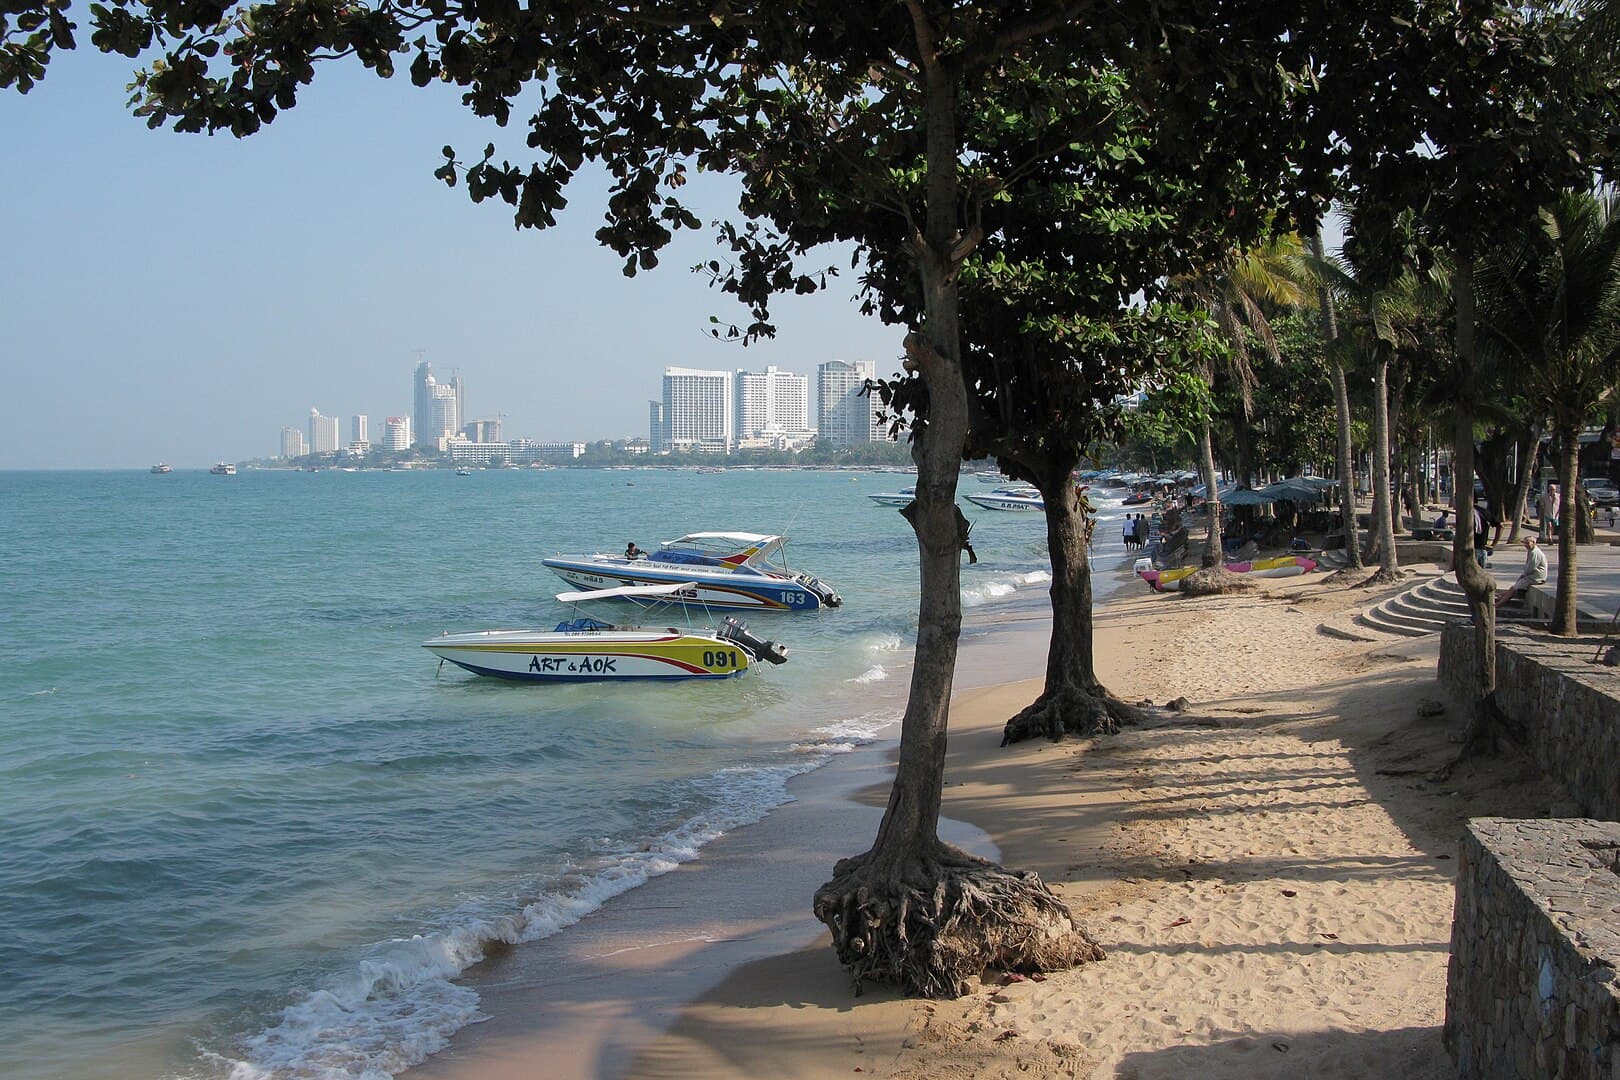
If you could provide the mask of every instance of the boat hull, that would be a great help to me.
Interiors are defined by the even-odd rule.
[[[630,561],[607,558],[558,556],[542,560],[543,564],[561,579],[576,588],[590,590],[629,585],[656,585],[691,582],[698,590],[689,603],[715,609],[805,611],[823,607],[822,599],[816,592],[794,580],[732,571],[706,572],[704,567],[645,560]]]
[[[914,496],[909,494],[894,494],[882,493],[868,495],[869,499],[880,505],[902,507],[908,505],[914,501]]]
[[[980,507],[991,510],[1015,512],[1044,511],[1044,501],[1040,499],[1030,499],[1008,498],[991,495],[980,495],[968,493],[964,497]]]
[[[754,663],[748,652],[734,643],[708,634],[674,631],[614,631],[571,633],[536,631],[490,631],[464,634],[450,634],[424,643],[424,647],[444,659],[476,674],[527,682],[585,682],[731,678],[744,672]]]

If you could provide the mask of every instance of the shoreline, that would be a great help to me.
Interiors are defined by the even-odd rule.
[[[533,1077],[539,1059],[547,1076],[622,1076],[636,1055],[661,1038],[686,1010],[744,966],[814,947],[826,930],[810,913],[810,897],[830,876],[834,862],[859,850],[876,834],[898,747],[897,724],[890,724],[879,737],[789,781],[790,802],[706,845],[698,858],[615,898],[560,934],[500,950],[466,970],[461,980],[479,993],[482,1019],[453,1032],[447,1045],[399,1075],[412,1079]],[[955,694],[992,692],[1012,678],[1037,681],[1044,669],[1050,614],[1045,589],[972,614],[964,628]],[[943,819],[940,835],[976,854],[999,859],[997,847],[982,830],[961,820]],[[827,948],[818,975],[829,995],[848,995],[847,981]],[[904,708],[910,664],[891,683],[897,713]],[[889,996],[900,1031],[908,1002]],[[1099,591],[1119,593],[1122,580]],[[1095,574],[1120,574],[1124,564]],[[869,792],[882,792],[875,807]]]

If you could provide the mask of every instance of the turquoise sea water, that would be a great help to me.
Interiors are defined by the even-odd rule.
[[[696,855],[704,843],[779,806],[789,778],[872,736],[900,713],[914,620],[916,543],[901,517],[863,497],[908,483],[906,476],[824,472],[492,471],[453,473],[0,473],[0,642],[8,662],[0,670],[0,1031],[8,1076],[384,1077],[422,1058],[478,1014],[477,994],[454,979],[492,940],[528,941],[559,931],[619,893]],[[554,551],[620,550],[632,539],[645,548],[698,528],[788,532],[790,562],[825,578],[847,598],[844,608],[808,614],[752,614],[751,628],[790,646],[788,665],[720,683],[530,686],[442,671],[419,643],[443,631],[554,624],[565,612],[550,596],[564,588],[538,561]],[[1047,565],[1041,515],[970,511],[980,563],[963,571],[970,614],[1044,598]],[[1101,528],[1099,552],[1118,548],[1112,523]]]

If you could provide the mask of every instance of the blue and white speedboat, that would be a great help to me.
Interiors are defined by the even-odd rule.
[[[841,606],[842,598],[827,583],[807,573],[792,570],[780,561],[787,536],[733,532],[700,532],[663,543],[657,551],[635,557],[606,553],[575,555],[556,554],[542,563],[566,583],[581,589],[597,590],[627,585],[658,585],[689,582],[697,587],[695,603],[712,608],[803,611]]]

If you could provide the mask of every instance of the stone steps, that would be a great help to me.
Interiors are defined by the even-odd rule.
[[[1423,580],[1363,611],[1356,617],[1356,623],[1365,628],[1396,636],[1417,637],[1438,633],[1448,622],[1467,622],[1470,617],[1465,595],[1453,576],[1444,576]],[[1498,610],[1498,624],[1528,623],[1535,620],[1521,598]]]

